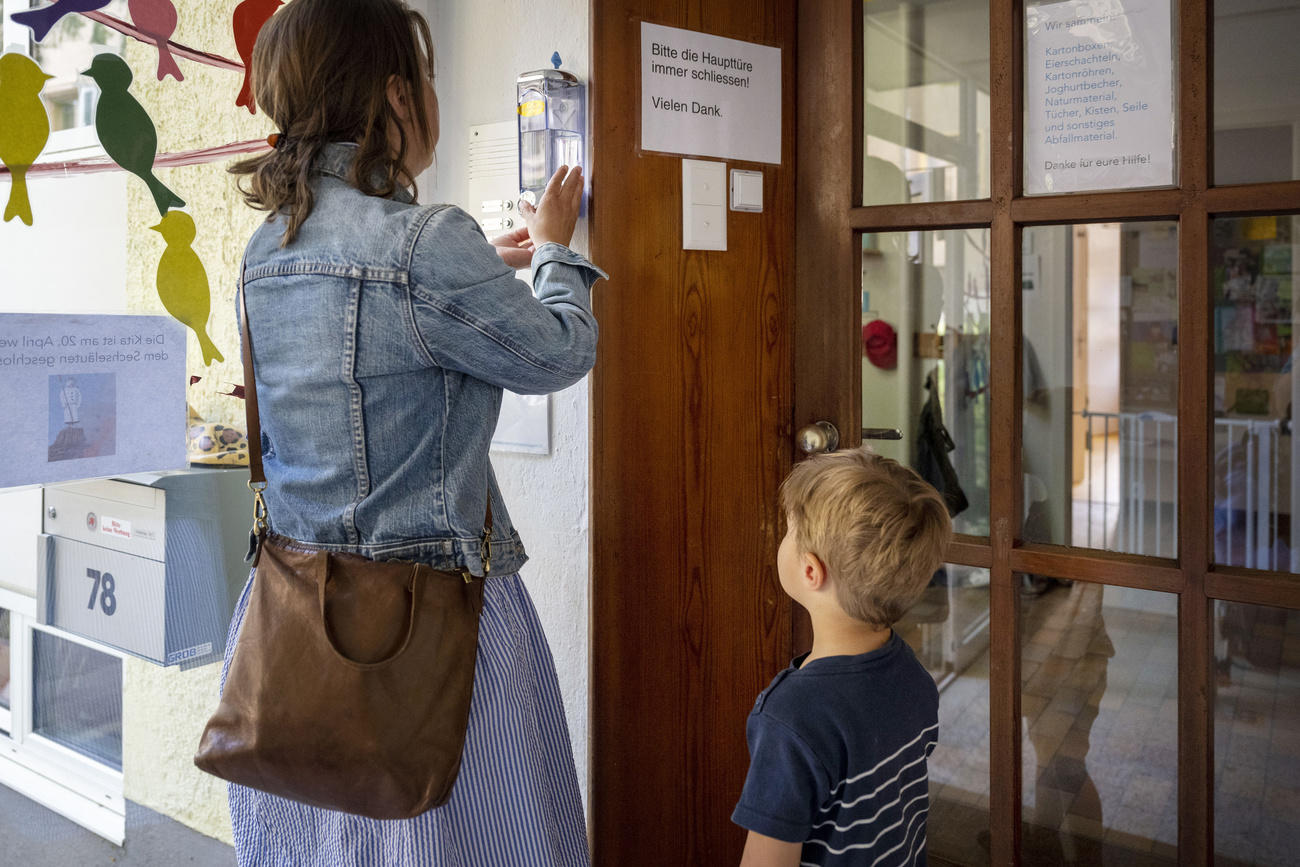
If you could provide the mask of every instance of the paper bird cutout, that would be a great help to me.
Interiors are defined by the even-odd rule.
[[[178,81],[183,81],[184,77],[170,50],[168,43],[177,26],[178,17],[176,9],[171,0],[128,0],[128,8],[133,24],[156,45],[158,52],[157,79],[161,81],[167,75],[171,75]]]
[[[241,90],[235,104],[247,107],[251,114],[256,114],[255,96],[252,92],[250,78],[253,50],[258,35],[265,24],[282,4],[282,0],[244,0],[234,9],[232,22],[236,46],[245,68]]]
[[[184,206],[185,202],[154,176],[153,169],[157,146],[156,128],[147,112],[128,91],[133,78],[130,68],[121,57],[103,52],[95,56],[90,68],[82,73],[95,80],[102,93],[97,105],[95,120],[96,133],[105,151],[119,166],[141,178],[149,187],[160,214],[165,215],[169,208]]]
[[[62,17],[71,13],[93,11],[107,6],[111,0],[56,0],[53,4],[43,8],[14,13],[11,17],[14,22],[31,28],[35,41],[41,42]]]
[[[45,147],[50,131],[48,116],[39,96],[49,76],[32,60],[21,54],[7,53],[0,56],[0,117],[6,120],[0,127],[0,159],[12,176],[8,201],[4,213],[4,221],[8,222],[16,217],[30,227],[33,223],[26,178],[27,172]]]
[[[206,326],[211,306],[209,281],[203,264],[192,248],[196,233],[195,223],[190,215],[182,211],[171,210],[165,213],[160,223],[149,228],[160,233],[166,242],[166,247],[159,261],[156,282],[158,296],[170,315],[194,331],[199,341],[205,365],[210,365],[213,360],[223,361],[224,357],[207,335]]]

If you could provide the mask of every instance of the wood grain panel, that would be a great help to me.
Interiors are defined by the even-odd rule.
[[[1168,560],[1102,551],[1088,550],[1086,554],[1079,549],[1035,544],[1014,549],[1011,554],[1011,566],[1014,571],[1032,573],[1044,576],[1176,593],[1182,591],[1185,579],[1182,570]]]
[[[860,2],[807,0],[798,4],[798,78],[803,98],[797,100],[797,170],[794,376],[798,385],[794,398],[794,427],[824,420],[837,426],[847,447],[859,445],[862,414],[859,330],[852,325],[859,321],[860,243],[849,226],[848,216],[854,203],[861,200],[862,84],[856,73],[861,69],[862,31]],[[793,605],[791,624],[796,653],[811,647],[811,625],[805,610]]]
[[[779,588],[773,563],[781,529],[776,493],[790,460],[794,181],[794,4],[788,0],[670,2],[599,0],[592,5],[592,251],[612,277],[596,291],[601,343],[592,382],[592,773],[590,795],[593,856],[597,865],[736,864],[744,835],[729,819],[747,768],[744,722],[757,694],[790,659],[790,604]],[[740,164],[764,173],[765,211],[760,214],[729,213],[727,252],[682,251],[680,157],[640,152],[640,21],[644,20],[783,48],[783,165]]]
[[[1225,601],[1284,608],[1300,609],[1300,575],[1275,572],[1261,572],[1250,570],[1216,567],[1205,579],[1206,594],[1212,599],[1220,599]]]
[[[1209,186],[1211,146],[1210,108],[1212,104],[1209,44],[1213,24],[1210,0],[1180,0],[1178,24],[1179,48],[1178,105],[1180,129],[1178,157],[1179,181],[1187,198],[1179,223],[1179,332],[1178,449],[1180,489],[1178,552],[1186,583],[1179,599],[1179,717],[1178,750],[1179,864],[1200,866],[1213,862],[1213,822],[1212,653],[1210,607],[1205,591],[1205,577],[1211,558],[1213,468],[1210,408],[1213,404],[1210,354],[1212,350],[1209,249],[1210,236],[1205,194]]]
[[[1022,484],[1022,415],[1020,405],[1022,385],[1022,324],[1020,290],[1022,234],[1012,215],[1012,203],[1022,192],[1023,51],[1020,4],[1014,0],[990,0],[991,181],[993,216],[990,234],[991,321],[990,384],[991,437],[990,458],[990,502],[992,561],[990,580],[990,798],[991,864],[1017,864],[1020,860],[1021,803],[1019,601],[1018,585],[1009,558],[1020,533]]]

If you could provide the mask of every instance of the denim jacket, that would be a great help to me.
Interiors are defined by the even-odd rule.
[[[388,199],[364,195],[346,181],[356,145],[329,144],[313,166],[314,207],[294,242],[281,250],[284,219],[267,220],[254,234],[246,250],[244,279],[261,423],[269,516],[274,532],[318,547],[483,574],[482,542],[487,495],[492,501],[491,575],[515,572],[527,558],[495,480],[488,453],[505,388],[520,394],[546,394],[579,382],[594,364],[597,328],[590,306],[590,287],[603,273],[583,257],[556,243],[542,244],[533,257],[533,291],[497,255],[473,217],[448,205],[417,206],[404,188]]]

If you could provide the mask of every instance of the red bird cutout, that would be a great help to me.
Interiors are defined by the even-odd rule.
[[[251,90],[250,77],[253,49],[261,29],[283,3],[283,0],[244,0],[234,9],[232,22],[237,50],[245,66],[243,82],[236,104],[247,107],[251,114],[256,114],[255,98]]]
[[[178,81],[183,81],[184,77],[168,46],[168,42],[176,28],[178,17],[177,12],[171,0],[128,0],[128,8],[134,25],[157,45],[158,52],[157,79],[161,81],[167,75],[171,75]]]

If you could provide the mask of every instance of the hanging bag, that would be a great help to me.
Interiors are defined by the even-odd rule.
[[[255,577],[218,709],[207,724],[194,762],[200,769],[229,781],[318,807],[380,819],[407,819],[447,802],[459,770],[471,700],[484,581],[465,572],[440,571],[422,563],[373,560],[359,555],[322,550],[269,532],[252,350],[241,272],[239,295],[250,466],[250,488],[254,491]],[[490,568],[490,498],[482,543],[485,574]]]

